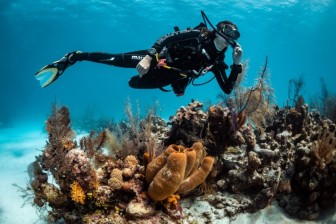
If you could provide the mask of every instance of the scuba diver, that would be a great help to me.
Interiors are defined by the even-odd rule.
[[[241,59],[242,55],[242,48],[236,41],[240,36],[237,26],[229,21],[222,21],[217,24],[216,28],[213,26],[203,11],[201,11],[204,22],[192,29],[181,30],[177,27],[174,27],[175,32],[167,34],[159,38],[149,50],[143,50],[125,53],[115,54],[96,52],[84,52],[78,51],[69,53],[59,60],[42,68],[35,76],[43,88],[51,84],[70,66],[79,61],[88,61],[127,68],[136,68],[139,74],[132,77],[129,81],[129,86],[133,88],[142,89],[153,89],[158,88],[166,92],[172,91],[163,88],[171,84],[173,92],[178,96],[183,95],[187,86],[191,83],[196,86],[205,84],[216,78],[220,87],[226,94],[230,94],[234,86],[238,76],[242,71]],[[233,48],[233,63],[230,67],[231,71],[228,78],[225,71],[228,67],[224,61],[226,49],[230,46]],[[210,71],[211,71],[215,76],[203,84],[195,84],[194,80]],[[213,30],[208,29],[206,25],[207,21]]]

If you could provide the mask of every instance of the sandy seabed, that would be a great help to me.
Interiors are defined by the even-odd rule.
[[[15,126],[11,128],[0,129],[0,180],[1,178],[0,191],[1,196],[0,203],[0,223],[7,224],[19,224],[44,223],[39,221],[39,218],[36,210],[29,202],[23,206],[25,200],[21,197],[22,193],[12,184],[16,184],[21,187],[27,186],[29,179],[27,168],[30,163],[34,160],[35,156],[40,154],[40,150],[42,149],[47,139],[46,137],[46,133],[43,133],[43,126],[40,124],[27,124],[19,127]]]

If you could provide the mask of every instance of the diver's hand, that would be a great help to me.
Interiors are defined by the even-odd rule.
[[[240,64],[243,52],[243,51],[240,45],[237,42],[237,44],[233,49],[232,55],[234,64],[238,65],[239,64]]]
[[[150,67],[152,59],[152,57],[148,55],[147,55],[137,64],[136,68],[139,74],[140,78],[147,73]]]

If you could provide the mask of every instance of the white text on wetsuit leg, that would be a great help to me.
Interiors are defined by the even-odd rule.
[[[145,57],[143,56],[138,56],[135,55],[131,56],[131,59],[134,60],[141,60]]]

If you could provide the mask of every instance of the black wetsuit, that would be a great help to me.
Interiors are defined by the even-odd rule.
[[[168,85],[171,85],[176,95],[183,95],[186,87],[194,79],[208,71],[213,72],[219,85],[224,92],[228,94],[232,91],[233,87],[238,75],[242,70],[241,65],[232,65],[229,77],[227,78],[225,71],[228,67],[224,62],[226,48],[219,52],[216,48],[213,41],[215,34],[210,32],[206,35],[202,35],[200,29],[189,29],[181,31],[177,31],[163,36],[158,39],[152,47],[159,53],[159,58],[165,58],[167,64],[171,69],[157,66],[157,61],[155,55],[151,55],[153,59],[149,71],[140,78],[139,75],[133,76],[129,82],[129,86],[133,88],[145,89],[162,88]],[[139,61],[149,54],[148,50],[141,50],[132,52],[116,54],[104,53],[100,52],[88,53],[84,52],[73,56],[70,60],[79,61],[83,60],[102,63],[119,67],[131,68],[135,68]]]

